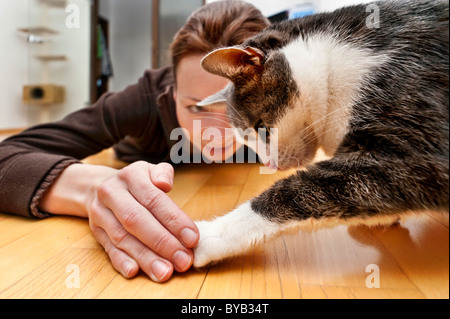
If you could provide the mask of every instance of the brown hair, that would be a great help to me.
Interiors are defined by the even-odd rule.
[[[206,54],[217,48],[241,44],[245,40],[261,31],[270,24],[269,20],[254,6],[245,2],[232,0],[214,2],[203,6],[194,12],[188,19],[186,23],[178,32],[175,36],[170,48],[170,53],[173,67],[175,71],[181,59],[186,56],[194,54]]]

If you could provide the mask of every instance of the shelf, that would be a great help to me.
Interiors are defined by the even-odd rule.
[[[54,35],[58,34],[58,32],[49,28],[45,27],[31,27],[27,28],[20,28],[18,29],[20,32],[37,35]]]
[[[64,55],[39,55],[41,56],[36,56],[36,58],[44,62],[59,61],[67,61],[67,57]]]
[[[65,8],[67,5],[67,1],[65,0],[39,0],[41,3],[51,7],[58,8]]]

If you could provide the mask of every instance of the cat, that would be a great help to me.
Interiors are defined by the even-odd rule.
[[[227,101],[227,113],[234,128],[253,128],[255,134],[262,128],[276,128],[278,132],[278,169],[305,166],[292,175],[279,181],[258,196],[244,203],[228,214],[208,221],[196,221],[201,237],[194,251],[194,267],[202,267],[248,251],[257,245],[294,227],[311,227],[344,224],[388,225],[409,214],[419,213],[425,209],[448,213],[449,207],[449,1],[381,1],[369,4],[379,12],[378,26],[370,23],[368,4],[345,7],[329,13],[321,13],[295,20],[285,21],[273,25],[238,46],[217,49],[204,57],[201,64],[206,71],[230,79],[230,86],[203,101],[199,105]],[[310,163],[319,147],[330,157],[318,163]],[[269,132],[264,138],[266,145],[272,142]]]

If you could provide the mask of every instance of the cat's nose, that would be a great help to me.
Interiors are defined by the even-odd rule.
[[[271,159],[265,163],[264,164],[267,168],[276,170],[277,168],[278,170],[278,166],[275,161],[276,160]]]

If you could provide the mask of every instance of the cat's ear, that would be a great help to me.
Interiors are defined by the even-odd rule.
[[[243,48],[239,47],[229,47],[215,50],[203,58],[201,65],[207,72],[227,78],[233,81],[238,75],[260,72],[263,67],[264,54],[258,49],[250,47]]]
[[[229,83],[224,89],[212,95],[197,103],[198,106],[208,106],[221,104],[230,101],[230,99],[232,95],[233,87],[232,83]]]

